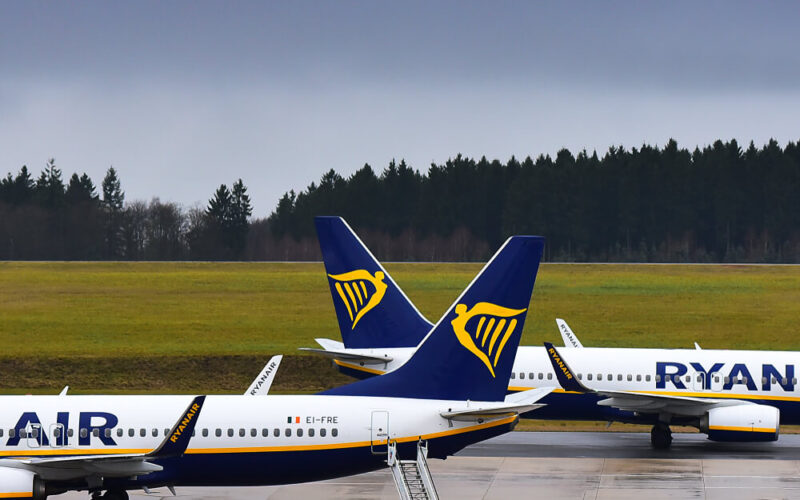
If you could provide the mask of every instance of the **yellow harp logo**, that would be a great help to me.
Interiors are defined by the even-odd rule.
[[[457,304],[455,309],[456,317],[450,322],[459,341],[459,342],[483,362],[489,370],[492,376],[495,377],[494,369],[507,342],[518,324],[518,320],[514,317],[524,313],[527,309],[512,309],[485,302],[479,302],[470,309],[464,304]],[[477,316],[477,326],[474,334],[467,332],[467,324]]]
[[[336,275],[327,274],[332,279],[336,281],[334,287],[340,297],[348,312],[352,325],[351,330],[355,328],[361,318],[380,303],[388,287],[383,281],[386,275],[381,271],[375,272],[374,276],[362,269]]]

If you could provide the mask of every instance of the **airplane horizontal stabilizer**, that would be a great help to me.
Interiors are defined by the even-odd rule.
[[[552,391],[554,387],[546,387],[529,390],[509,395],[504,402],[491,403],[485,402],[468,404],[468,407],[455,409],[451,408],[439,414],[446,419],[462,421],[485,420],[504,417],[513,414],[520,414],[529,412],[547,405],[536,403],[541,399]]]
[[[335,350],[312,348],[299,348],[299,350],[315,354],[334,359],[349,361],[359,361],[368,364],[384,364],[393,360],[393,358],[387,355],[380,356],[376,355],[368,355],[356,353],[344,350]]]

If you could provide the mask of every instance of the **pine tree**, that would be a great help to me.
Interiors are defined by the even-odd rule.
[[[106,258],[110,259],[122,257],[122,231],[124,196],[116,170],[111,166],[108,170],[102,182],[103,200],[103,204],[105,208],[105,222],[104,226],[105,242],[105,254]]]

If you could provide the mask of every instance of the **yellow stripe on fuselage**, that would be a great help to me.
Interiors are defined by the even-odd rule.
[[[776,429],[767,428],[747,427],[725,426],[709,426],[709,430],[726,431],[749,432],[775,433]]]
[[[651,395],[703,398],[708,399],[719,399],[723,398],[749,400],[766,400],[789,401],[800,402],[800,397],[786,396],[780,396],[764,394],[743,394],[731,393],[709,392],[688,392],[666,391],[623,391],[632,394]],[[509,386],[508,391],[519,392],[534,389],[536,387]],[[571,394],[585,394],[581,392],[569,391],[560,388],[556,388],[552,392],[556,393]],[[623,392],[622,390],[617,390]]]
[[[34,493],[30,492],[19,492],[17,493],[11,492],[9,493],[0,493],[0,498],[32,498]]]

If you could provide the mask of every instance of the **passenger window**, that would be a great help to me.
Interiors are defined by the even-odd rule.
[[[285,431],[285,436],[287,437],[291,437],[292,434],[291,429],[292,428],[286,428]]]
[[[320,429],[320,435],[321,437],[325,437],[326,435],[326,430],[327,429],[324,428]]]
[[[512,372],[510,377],[511,379],[515,379],[516,377],[516,373],[514,372]]]
[[[577,376],[578,379],[581,380],[582,380],[582,374],[580,373],[578,373]],[[548,380],[550,379],[551,375],[552,374],[548,373]]]
[[[338,430],[337,428],[333,428],[331,431],[331,436],[333,437],[337,437],[338,435]]]
[[[696,382],[702,382],[702,375],[698,374],[696,380]]]
[[[632,376],[633,375],[629,374],[627,376],[627,381],[632,381]]]
[[[218,427],[215,431],[215,436],[217,437],[221,437],[222,435],[222,430],[219,428]]]
[[[741,383],[746,384],[748,383],[748,378],[746,377],[742,377],[741,379]]]
[[[110,438],[112,432],[110,428],[106,428],[104,432],[105,437]]]
[[[94,430],[93,428],[92,435],[95,437],[99,437],[100,435],[100,429],[96,428]]]
[[[4,429],[0,429],[0,437],[3,437],[4,431]]]
[[[9,433],[8,433],[10,438],[14,438],[16,435],[15,429],[9,429]]]
[[[39,429],[37,428],[32,428],[31,431],[31,437],[34,438],[38,438],[39,436]]]
[[[146,437],[146,429],[142,428],[140,428],[140,437]]]
[[[787,378],[785,377],[782,378],[782,383],[783,385],[787,385]]]
[[[543,380],[544,376],[543,373],[539,373],[538,375],[538,379],[541,380]]]
[[[122,437],[124,432],[122,428],[118,428],[117,431],[117,437]],[[57,428],[56,427],[55,432],[57,432],[60,430]],[[58,437],[60,436],[55,436]]]
[[[603,377],[602,378],[602,374],[597,374],[597,378],[596,376],[597,381],[602,381]]]
[[[251,437],[257,437],[258,431],[257,433],[257,429],[253,428],[251,430]]]
[[[641,374],[637,374],[636,379],[637,382],[641,382],[642,378]]]
[[[280,435],[280,430],[277,428],[276,427],[273,431],[273,436],[275,437],[279,437]]]
[[[169,434],[170,430],[171,429],[166,428],[165,427],[163,436],[165,437]],[[193,438],[194,436],[194,431],[193,429],[192,436]]]
[[[296,432],[296,434],[298,437],[302,437],[303,435],[303,430],[302,428],[298,428]]]
[[[797,378],[792,378],[792,384],[795,385],[797,384]]]
[[[688,375],[686,375],[685,378],[685,382],[687,382],[687,383],[691,381],[691,377]]]
[[[88,436],[88,430],[85,428],[81,428],[80,431],[80,437],[85,438]],[[20,436],[22,436],[22,432],[20,432]]]
[[[267,428],[263,428],[262,431],[262,437],[268,437],[269,433],[269,430]]]
[[[547,376],[547,380],[552,380],[553,375],[552,373],[548,373]],[[580,374],[578,375],[579,379],[581,378]]]
[[[771,378],[771,383],[773,384],[777,383],[777,379],[773,376]],[[762,378],[762,384],[766,384],[766,377]]]
[[[714,381],[715,383],[719,383],[720,381],[720,377],[717,375],[714,376]]]
[[[661,382],[661,376],[660,374],[656,374],[655,377],[655,381],[657,382]]]
[[[245,430],[244,428],[240,428],[239,431],[239,437],[244,437],[245,435]]]
[[[519,377],[520,379],[524,379],[525,377],[525,376],[524,372],[520,372]]]
[[[609,381],[613,381],[613,376],[612,374],[608,374],[607,376],[607,380]]]
[[[151,432],[151,433],[153,437],[158,437],[158,430],[159,429],[153,428]]]
[[[202,430],[202,436],[204,437],[208,437],[208,430],[209,429],[205,428],[203,429]]]
[[[310,437],[314,437],[315,433],[315,429],[313,428],[309,428],[308,432],[308,436]]]
[[[650,380],[651,382],[651,377],[648,373],[645,377],[645,381],[649,382]]]
[[[587,378],[590,382],[593,378],[593,375],[590,373],[588,375],[587,373]]]
[[[617,380],[620,381],[622,381],[623,377],[622,374],[618,374],[617,376]]]
[[[229,437],[233,437],[234,435],[234,430],[231,428],[230,427],[227,431],[228,438]]]
[[[730,383],[730,376],[725,376],[724,379],[724,383],[726,384]]]

